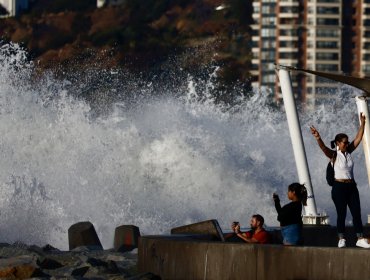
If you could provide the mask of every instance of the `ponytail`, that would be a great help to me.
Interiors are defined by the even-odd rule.
[[[336,145],[336,141],[334,140],[333,140],[329,143],[331,144],[331,148],[334,149]]]
[[[296,183],[291,183],[293,184],[289,185],[288,190],[295,193],[299,201],[305,206],[307,206],[307,200],[308,196],[306,187],[302,184]]]

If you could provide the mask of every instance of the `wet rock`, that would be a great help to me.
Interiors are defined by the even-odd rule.
[[[39,268],[29,264],[23,264],[21,265],[5,267],[0,268],[0,278],[3,279],[26,279],[34,277],[42,277],[47,276],[46,274],[42,272]]]
[[[46,244],[46,245],[42,247],[42,250],[45,252],[56,251],[60,251],[60,250],[54,247],[49,244]]]
[[[81,267],[73,270],[71,273],[72,276],[79,276],[83,277],[85,274],[89,269],[89,267],[87,266],[83,266],[85,267]]]
[[[6,257],[0,255],[0,279],[26,279],[30,278],[37,279],[97,279],[126,279],[138,274],[137,267],[137,250],[124,253],[120,253],[113,250],[101,250],[63,251],[55,249],[48,251],[43,251],[41,247],[22,244],[11,245],[7,244],[0,248]]]
[[[38,260],[37,263],[40,268],[45,269],[51,269],[49,270],[57,269],[63,267],[63,265],[59,262],[53,259],[49,258],[43,258],[42,260]]]
[[[93,258],[88,258],[87,263],[91,265],[92,266],[102,266],[107,267],[107,262],[103,261],[99,259]]]

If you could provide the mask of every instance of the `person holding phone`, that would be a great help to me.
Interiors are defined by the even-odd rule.
[[[287,198],[292,201],[282,207],[280,203],[280,200],[278,195],[274,193],[273,198],[278,215],[277,219],[280,223],[283,240],[284,245],[303,245],[302,230],[302,205],[306,206],[307,196],[307,190],[303,184],[293,183],[288,186]]]
[[[257,214],[256,214],[254,215],[253,215],[250,221],[250,230],[245,232],[241,231],[240,223],[238,222],[233,222],[231,226],[232,233],[226,235],[224,239],[229,239],[233,237],[235,241],[235,237],[247,243],[251,243],[266,244],[270,242],[270,237],[268,233],[263,227],[264,223],[264,219],[261,215]]]

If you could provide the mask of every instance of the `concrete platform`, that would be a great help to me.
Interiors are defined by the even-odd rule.
[[[139,272],[150,272],[159,276],[163,279],[254,279],[258,280],[283,279],[336,279],[370,279],[370,249],[364,249],[352,247],[341,249],[337,248],[336,228],[328,226],[310,226],[304,228],[304,234],[306,241],[313,245],[298,247],[289,247],[276,244],[260,245],[241,243],[235,243],[207,240],[202,240],[201,235],[193,235],[144,236],[139,239],[138,264]],[[354,245],[355,236],[352,228],[347,228],[349,245]],[[369,232],[369,227],[365,227],[366,232]]]

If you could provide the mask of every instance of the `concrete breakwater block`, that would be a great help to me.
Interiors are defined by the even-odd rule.
[[[138,240],[140,236],[140,231],[138,227],[133,225],[121,225],[115,229],[114,244],[114,249],[117,251],[123,252],[130,251],[138,247]]]
[[[72,250],[77,247],[84,246],[88,247],[92,249],[101,250],[103,250],[103,248],[92,223],[87,221],[85,222],[80,222],[73,225],[68,229],[69,246],[69,250]]]
[[[192,224],[182,226],[174,228],[171,229],[171,234],[203,234],[209,236],[211,240],[225,241],[222,230],[221,229],[217,220],[215,219],[211,219],[213,220],[208,220]]]

